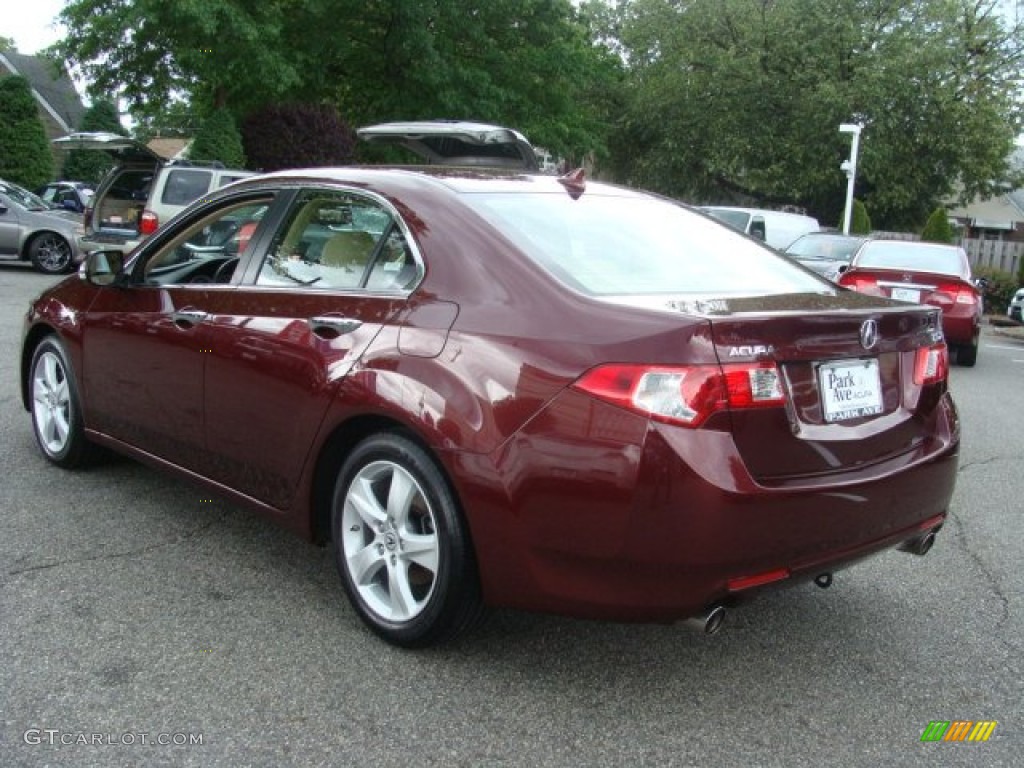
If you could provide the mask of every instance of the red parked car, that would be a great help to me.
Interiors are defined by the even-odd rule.
[[[960,431],[947,383],[947,353],[937,308],[846,291],[692,209],[620,187],[522,172],[425,167],[421,169],[340,168],[285,172],[249,178],[208,195],[124,259],[118,252],[91,253],[80,273],[40,295],[28,314],[20,363],[23,399],[44,457],[61,467],[78,467],[102,445],[200,484],[334,549],[346,594],[367,626],[392,643],[415,648],[448,639],[474,624],[485,604],[617,620],[696,620],[707,632],[718,628],[726,607],[766,587],[814,580],[827,587],[835,570],[893,546],[924,554],[945,519],[956,479]]]
[[[977,358],[983,307],[982,293],[973,282],[967,253],[959,246],[910,241],[886,240],[868,240],[858,250],[838,280],[839,284],[863,293],[938,307],[942,312],[942,326],[947,342],[955,353],[955,361],[962,366],[974,366]]]

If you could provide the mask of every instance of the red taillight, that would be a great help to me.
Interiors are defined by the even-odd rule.
[[[91,227],[90,224],[92,217],[93,210],[91,206],[89,206],[84,209],[83,214],[83,225],[86,231],[91,231]]]
[[[945,294],[953,302],[957,304],[974,304],[977,298],[974,290],[969,287],[959,283],[951,283],[947,284],[942,284],[936,287],[935,292]]]
[[[143,235],[151,235],[158,229],[159,223],[158,217],[153,211],[145,210],[142,214],[139,221],[139,232]]]
[[[914,383],[918,385],[926,385],[943,381],[948,377],[949,362],[947,345],[943,342],[933,346],[919,348],[916,353],[914,372]]]
[[[841,275],[838,281],[840,285],[862,293],[879,296],[884,295],[875,278],[846,273]]]
[[[728,364],[722,367],[710,365],[673,367],[611,364],[597,367],[585,374],[574,384],[576,388],[607,401],[665,422],[696,428],[713,413],[728,408],[740,409],[782,405],[784,401],[777,367],[773,363]]]

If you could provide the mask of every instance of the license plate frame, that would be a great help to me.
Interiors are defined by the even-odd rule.
[[[895,287],[891,289],[890,297],[895,300],[903,301],[911,303],[920,303],[921,299],[922,291],[918,289]]]
[[[823,418],[826,423],[837,423],[880,414],[884,411],[879,366],[877,358],[861,358],[826,362],[818,364],[817,375]]]

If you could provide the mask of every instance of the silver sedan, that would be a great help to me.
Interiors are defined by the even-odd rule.
[[[85,257],[80,241],[84,231],[81,215],[53,208],[36,195],[15,184],[0,180],[0,258],[26,260],[42,273],[59,274],[69,271]]]

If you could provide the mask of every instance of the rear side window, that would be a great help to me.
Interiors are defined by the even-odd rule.
[[[203,195],[209,190],[213,172],[194,169],[172,170],[168,175],[161,197],[161,203],[169,205],[186,205]]]
[[[700,294],[716,296],[777,294],[828,291],[828,286],[774,251],[702,215],[663,200],[587,193],[575,201],[565,194],[467,194],[464,199],[525,252],[563,282],[591,295]]]
[[[309,190],[300,194],[269,248],[256,284],[333,290],[405,291],[415,284],[421,272],[401,231],[394,223],[390,214],[375,201],[351,193],[332,190]]]

